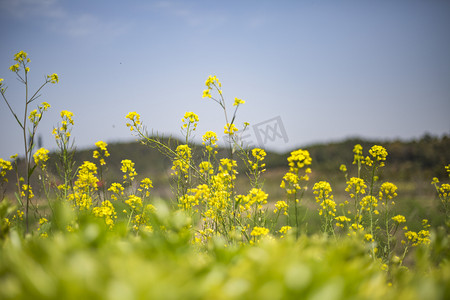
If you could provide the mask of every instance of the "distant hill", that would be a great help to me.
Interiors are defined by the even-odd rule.
[[[392,141],[370,140],[353,138],[338,142],[318,144],[302,147],[310,152],[313,162],[311,167],[316,177],[333,178],[342,177],[339,171],[339,165],[346,164],[350,169],[353,159],[353,148],[355,144],[362,144],[364,155],[368,155],[369,148],[374,145],[381,145],[385,147],[389,154],[387,158],[386,166],[383,170],[382,176],[399,181],[430,181],[434,176],[442,180],[448,179],[444,166],[450,164],[450,136],[444,136],[439,138],[426,135],[420,139],[409,141]],[[167,185],[172,161],[155,149],[137,142],[130,143],[113,143],[108,145],[108,150],[111,155],[106,160],[107,164],[104,173],[105,179],[109,182],[121,180],[122,174],[120,170],[122,159],[129,159],[135,162],[136,170],[140,177],[149,176],[154,182],[155,186],[162,184]],[[267,152],[266,163],[267,173],[282,169],[287,169],[287,159],[291,151],[282,154],[271,152]],[[74,157],[77,167],[85,160],[94,161],[92,154],[94,149],[77,151]],[[55,166],[56,156],[53,152],[48,166],[51,173],[58,174]],[[201,145],[195,145],[193,153],[201,154]],[[223,148],[219,152],[219,157],[227,156],[228,150]],[[11,173],[9,191],[15,189],[11,185],[15,183],[14,177]],[[174,150],[179,141],[171,140],[171,146]],[[246,174],[242,164],[238,163],[241,174]]]

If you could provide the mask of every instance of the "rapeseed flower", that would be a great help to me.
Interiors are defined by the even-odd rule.
[[[362,154],[362,150],[363,150],[362,146],[360,144],[356,144],[358,145],[355,145],[353,150],[354,156],[353,164],[357,164],[359,162],[364,158]]]
[[[124,173],[123,178],[125,181],[128,177],[132,182],[134,179],[134,178],[137,174],[134,167],[135,163],[128,159],[126,159],[121,161],[122,167],[121,166],[121,171]]]
[[[7,171],[12,170],[12,165],[10,161],[6,161],[6,160],[0,158],[0,179],[4,182],[8,182],[8,180],[5,176]]]
[[[268,234],[269,233],[269,229],[268,228],[255,226],[250,234],[250,235],[255,237],[258,236],[264,236]]]
[[[92,211],[94,215],[94,216],[102,218],[103,218],[104,216],[106,225],[108,225],[110,229],[113,228],[114,224],[114,219],[118,218],[117,217],[114,206],[112,204],[109,200],[105,200],[101,203],[101,207],[94,207]]]
[[[130,195],[126,201],[125,202],[126,204],[130,206],[133,210],[138,211],[142,208],[143,204],[142,203],[142,198],[139,197],[135,195]]]
[[[130,121],[126,123],[126,126],[130,128],[130,131],[132,131],[140,125],[141,125],[140,119],[140,115],[136,112],[131,112],[127,114],[126,119],[127,119]]]
[[[145,179],[141,180],[140,188],[137,190],[140,192],[144,192],[145,190],[145,197],[149,197],[150,193],[150,189],[154,187],[153,186],[152,181],[148,178],[143,178]]]
[[[384,147],[377,145],[373,145],[369,151],[369,152],[375,160],[375,161],[379,162],[379,166],[382,167],[385,165],[384,162],[385,161],[388,154],[388,153]]]
[[[46,167],[46,165],[45,164],[49,158],[48,154],[49,152],[50,151],[44,148],[39,148],[41,149],[37,150],[33,156],[36,165],[38,165],[43,171]]]
[[[93,158],[100,159],[100,165],[104,165],[106,164],[104,158],[105,157],[109,157],[110,155],[110,154],[107,149],[107,143],[106,143],[102,141],[98,141],[98,142],[94,144],[100,149],[98,150],[94,150],[93,154]]]
[[[281,212],[283,212],[284,215],[288,215],[287,208],[288,210],[288,204],[284,201],[277,201],[275,204],[275,208],[274,213]]]
[[[54,73],[50,75],[47,75],[47,80],[52,83],[55,84],[59,82],[59,78],[57,74],[55,73]]]
[[[358,195],[362,195],[366,193],[365,188],[366,190],[367,186],[364,182],[364,180],[360,178],[353,177],[348,181],[347,182],[347,186],[345,190],[345,191],[349,192],[351,198],[355,198]]]
[[[406,218],[402,215],[397,215],[393,217],[392,216],[392,220],[399,224],[404,223],[406,222]]]
[[[86,160],[80,167],[78,171],[77,179],[74,184],[74,192],[68,195],[68,200],[73,201],[75,206],[82,210],[87,210],[91,208],[92,202],[92,196],[98,188],[98,179],[96,176],[97,172],[97,168],[95,164]]]
[[[379,193],[379,198],[381,202],[384,197],[385,201],[384,203],[383,201],[383,205],[387,205],[388,204],[387,201],[392,199],[397,196],[396,189],[397,191],[397,187],[395,184],[388,182],[386,182],[381,185]],[[392,203],[393,204],[394,204],[393,200]]]
[[[238,129],[234,124],[227,123],[224,127],[224,133],[227,134],[232,135],[239,130]]]
[[[177,157],[173,162],[172,170],[174,170],[173,176],[174,175],[185,174],[186,177],[188,177],[188,172],[190,165],[190,160],[192,157],[192,153],[190,147],[187,145],[178,145],[176,149]]]
[[[115,194],[119,195],[123,195],[124,187],[119,183],[112,183],[109,189],[107,190],[114,193],[112,196],[111,194],[111,198],[114,200],[117,200],[117,196]]]
[[[233,106],[237,106],[241,104],[245,104],[245,101],[241,99],[235,98],[234,101]]]

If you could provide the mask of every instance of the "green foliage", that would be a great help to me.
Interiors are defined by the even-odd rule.
[[[0,250],[0,299],[9,299],[225,299],[430,299],[444,299],[449,295],[450,271],[448,259],[439,268],[431,267],[430,255],[424,247],[418,254],[419,266],[415,272],[399,269],[390,275],[381,269],[381,264],[374,262],[358,239],[348,237],[339,241],[318,235],[308,237],[303,235],[297,240],[291,235],[282,240],[262,239],[259,245],[227,245],[222,238],[212,239],[208,244],[200,246],[189,243],[192,237],[188,228],[189,218],[179,212],[173,212],[161,203],[153,219],[154,231],[137,236],[129,235],[119,226],[113,232],[97,219],[86,215],[79,219],[78,228],[73,232],[66,232],[64,222],[53,226],[53,234],[47,238],[36,236],[24,238],[13,231],[2,243]],[[69,221],[71,208],[60,208],[54,218]]]

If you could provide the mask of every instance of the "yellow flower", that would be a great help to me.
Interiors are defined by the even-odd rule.
[[[195,130],[197,126],[199,121],[199,116],[192,112],[186,112],[183,118],[182,117],[182,122],[184,123],[182,127],[185,128],[191,127],[190,126],[190,124],[193,124],[194,126],[193,130]]]
[[[139,211],[142,206],[142,199],[139,197],[134,195],[130,195],[126,201],[124,202],[127,204],[134,210]]]
[[[57,74],[55,73],[51,74],[53,75],[47,75],[47,79],[49,82],[54,83],[54,84],[59,82],[59,78]]]
[[[138,113],[134,112],[131,112],[127,114],[126,119],[130,120],[132,122],[130,123],[127,122],[126,125],[128,127],[130,127],[130,131],[133,131],[135,127],[141,124],[140,121],[140,116]]]
[[[238,131],[238,130],[234,124],[227,123],[224,127],[224,133],[227,134],[231,135]]]
[[[299,170],[304,167],[311,164],[312,160],[308,151],[307,150],[297,149],[299,150],[292,151],[290,157],[287,158],[290,169],[290,173],[298,173]]]
[[[245,104],[245,101],[241,99],[235,98],[234,101],[233,106],[237,106],[241,104]]]
[[[379,194],[380,202],[384,197],[387,205],[387,200],[389,200],[397,196],[396,189],[397,191],[397,187],[395,184],[388,182],[386,182],[382,184],[380,188]]]
[[[251,234],[251,236],[264,236],[268,234],[269,233],[269,229],[264,227],[259,227],[255,226],[252,231]]]
[[[19,68],[19,64],[15,64],[11,66],[10,69],[12,72],[18,72]]]
[[[275,205],[275,208],[274,213],[277,213],[279,211],[283,211],[284,216],[285,215],[289,214],[287,213],[288,205],[285,201],[277,201]]]
[[[130,160],[126,159],[127,160],[122,160],[121,163],[122,164],[121,171],[124,173],[123,178],[125,181],[127,178],[128,177],[132,182],[134,179],[134,178],[137,174],[134,167],[135,164]]]
[[[363,159],[362,151],[363,149],[361,145],[360,144],[356,144],[358,145],[355,145],[353,150],[354,154],[354,159],[353,164],[355,164],[362,159]]]
[[[36,165],[37,165],[42,169],[44,170],[46,167],[45,163],[49,158],[48,154],[49,152],[50,151],[44,148],[40,148],[40,149],[36,151],[36,152],[33,156]]]
[[[385,161],[388,154],[388,153],[384,147],[378,145],[374,145],[369,151],[369,152],[375,160],[376,161],[380,163],[379,166],[382,167],[385,165],[384,162]]]
[[[0,158],[0,178],[5,177],[7,171],[12,170],[12,165],[10,161],[7,161]],[[5,182],[8,182],[8,179],[6,178],[1,179]]]
[[[393,217],[392,216],[392,220],[393,220],[399,224],[402,223],[406,222],[406,218],[402,215],[398,215]]]
[[[148,197],[149,197],[150,193],[150,188],[153,188],[152,182],[149,178],[145,178],[141,181],[140,188],[138,190],[141,192],[145,191],[145,196]]]
[[[28,54],[27,53],[23,51],[20,51],[14,55],[14,60],[20,62],[25,62],[23,61],[27,58]],[[28,62],[31,60],[27,59],[27,63]]]
[[[351,198],[355,198],[356,196],[362,194],[360,195],[365,194],[365,190],[367,187],[363,179],[354,177],[353,177],[348,181],[347,182],[347,188],[344,190],[350,193]]]
[[[372,234],[365,234],[364,237],[365,240],[371,242],[369,241],[374,241],[373,236]]]
[[[210,93],[210,89],[207,89],[203,91],[202,99],[203,98],[210,98],[212,97]]]

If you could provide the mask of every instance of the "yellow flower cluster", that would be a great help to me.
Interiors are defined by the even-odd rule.
[[[67,142],[71,134],[70,135],[70,130],[68,130],[68,126],[69,124],[74,125],[73,117],[73,113],[69,111],[65,110],[64,110],[60,112],[61,119],[62,119],[61,123],[61,127],[54,128],[52,132],[52,133],[57,141],[61,139],[64,141],[62,142]]]
[[[69,194],[68,199],[70,201],[74,201],[76,206],[81,210],[88,210],[92,204],[92,198],[94,193],[97,189],[98,178],[96,177],[97,171],[96,165],[89,161],[85,161],[80,167],[78,173],[77,179],[75,182],[74,189],[73,193]]]
[[[339,227],[344,228],[344,223],[350,222],[351,220],[351,219],[345,216],[339,216],[335,217],[335,220],[337,220],[336,226]]]
[[[260,168],[262,168],[261,172],[265,172],[265,169],[263,169],[266,165],[267,164],[261,162],[265,159],[266,154],[265,150],[258,148],[253,148],[251,152],[256,161],[254,163],[252,160],[248,160],[248,163],[251,169],[251,170],[256,171]]]
[[[26,64],[30,62],[30,58],[26,57],[29,55],[25,52],[24,51],[20,51],[14,55],[14,61],[18,62],[17,63],[11,66],[10,69],[12,72],[16,72],[17,73],[20,69],[20,65],[26,66]],[[29,73],[28,72],[31,70],[27,67],[25,67],[25,72]]]
[[[114,219],[117,219],[117,215],[115,211],[114,207],[110,201],[106,200],[102,202],[100,207],[94,207],[92,211],[92,212],[96,217],[105,218],[105,223],[110,227],[108,228],[113,228],[114,224]]]
[[[268,234],[269,233],[269,229],[268,228],[255,226],[250,234],[252,236],[264,236]]]
[[[21,195],[22,197],[26,197],[27,193],[28,193],[28,198],[30,199],[34,198],[34,193],[33,195],[32,187],[26,184],[23,184],[22,187]]]
[[[439,196],[448,200],[449,198],[450,200],[450,184],[444,184],[446,183],[442,184],[440,188],[439,189]]]
[[[50,75],[47,75],[47,80],[50,82],[55,84],[59,82],[59,78],[57,74],[55,73],[54,73]]]
[[[262,210],[263,206],[263,205],[267,204],[268,194],[263,191],[263,190],[256,188],[252,188],[245,199],[246,204],[245,205],[248,211],[254,205],[256,210]]]
[[[383,204],[386,205],[388,204],[387,201],[392,199],[397,196],[396,190],[397,192],[397,187],[395,184],[388,182],[386,182],[381,185],[379,193],[379,198],[381,202],[384,197],[385,201]],[[392,200],[392,203],[390,204],[395,204]]]
[[[362,195],[366,193],[365,188],[366,190],[367,186],[364,182],[364,180],[360,178],[353,177],[348,181],[347,182],[347,186],[345,190],[345,191],[349,192],[351,198],[355,198],[358,195]]]
[[[199,121],[199,116],[192,112],[186,112],[183,118],[182,119],[183,124],[183,128],[187,128],[188,126],[188,124],[194,124],[194,126],[193,130],[195,130],[197,126]]]
[[[312,160],[308,151],[306,150],[299,149],[292,152],[291,153],[290,157],[287,158],[290,169],[290,172],[294,173],[298,173],[299,170],[304,167],[308,165],[311,165],[312,161]]]
[[[282,226],[279,231],[281,234],[286,234],[293,228],[290,226]],[[283,238],[283,236],[280,237]]]
[[[154,187],[153,186],[152,181],[148,178],[143,178],[145,179],[141,180],[140,188],[138,190],[140,193],[144,192],[145,196],[145,197],[149,197],[150,193],[150,189]]]
[[[388,154],[387,150],[383,147],[378,145],[373,145],[369,151],[369,152],[372,156],[376,162],[379,162],[379,166],[382,167],[385,165],[384,162],[385,161]],[[367,163],[370,160],[366,160]],[[372,164],[365,163],[368,164],[369,166]]]
[[[93,158],[100,159],[100,165],[104,165],[106,164],[104,158],[110,156],[110,154],[107,149],[107,143],[106,143],[102,141],[98,141],[98,142],[94,144],[100,149],[98,150],[94,150],[93,154]]]
[[[173,162],[172,170],[174,170],[173,176],[174,175],[179,175],[184,174],[187,178],[190,165],[190,161],[192,157],[192,153],[190,147],[187,145],[178,145],[176,149],[177,157]]]
[[[200,173],[203,173],[212,175],[214,172],[212,164],[208,161],[202,161],[199,165],[199,169]]]
[[[121,167],[121,171],[124,173],[123,178],[125,181],[128,177],[132,182],[134,179],[134,178],[137,174],[134,167],[135,163],[128,159],[126,159],[121,161],[122,166]]]
[[[50,151],[44,148],[41,148],[37,150],[33,156],[36,165],[38,165],[43,171],[46,167],[46,165],[45,164],[49,158],[48,154],[49,152]]]
[[[275,204],[275,208],[274,213],[281,212],[283,212],[284,215],[288,215],[287,208],[288,210],[288,204],[284,201],[277,201]]]
[[[111,197],[113,200],[117,200],[117,196],[115,194],[119,195],[123,195],[124,187],[119,183],[112,183],[109,189],[107,190],[112,192],[115,193],[111,195]]]
[[[47,111],[50,108],[50,104],[46,103],[48,102],[42,102],[38,107],[38,109],[35,109],[31,111],[28,117],[28,118],[35,127],[36,127],[39,122],[42,118],[43,112]]]
[[[215,132],[211,131],[207,131],[202,137],[203,142],[202,143],[206,148],[209,152],[212,152],[213,148],[217,148],[218,147],[217,142],[218,140],[217,135]]]
[[[357,164],[359,162],[364,159],[363,154],[363,149],[361,145],[360,144],[356,144],[353,149],[354,157],[353,164]]]
[[[210,91],[211,93],[211,89],[214,87],[218,90],[220,94],[222,93],[221,90],[221,84],[216,76],[214,76],[210,75],[206,81],[205,84],[207,87],[207,89],[203,91],[203,95],[202,98],[210,98],[212,97]]]
[[[241,99],[235,98],[234,101],[233,106],[237,106],[241,104],[245,104],[245,101]]]
[[[126,119],[130,120],[126,123],[126,126],[130,128],[130,131],[134,131],[133,130],[141,125],[140,119],[140,115],[136,112],[131,112],[127,114]]]
[[[317,203],[321,202],[320,203],[319,214],[321,216],[325,214],[333,217],[335,216],[336,208],[336,204],[334,200],[333,199],[333,195],[331,195],[332,190],[331,186],[328,182],[324,181],[320,181],[320,182],[315,183],[313,187],[313,193],[318,196],[315,197]]]
[[[142,202],[142,198],[139,197],[135,195],[130,195],[126,201],[124,202],[128,205],[135,211],[140,211],[143,205]]]
[[[227,123],[224,127],[224,133],[227,134],[232,135],[239,130],[238,129],[233,123]]]
[[[400,224],[400,223],[404,223],[406,222],[406,218],[402,215],[397,215],[393,217],[392,216],[392,220],[397,223]]]
[[[5,176],[7,171],[12,170],[12,165],[10,161],[6,161],[6,160],[0,158],[0,180],[4,182],[8,182],[8,180]]]
[[[299,178],[296,174],[289,172],[287,172],[283,177],[282,181],[280,185],[281,188],[286,189],[286,192],[289,194],[295,194],[297,190],[300,190],[301,188],[299,184]]]
[[[422,230],[418,232],[419,233],[412,231],[408,231],[404,233],[407,242],[411,244],[413,246],[417,246],[423,244],[430,244],[431,240],[430,239],[430,232],[427,230]],[[403,244],[406,241],[402,241]]]
[[[368,195],[368,196],[363,197],[360,202],[361,209],[363,210],[372,211],[376,214],[379,214],[378,210],[375,209],[378,207],[378,200],[376,197]]]
[[[306,150],[299,149],[291,152],[288,158],[289,170],[284,176],[280,185],[281,188],[285,189],[288,194],[294,194],[301,189],[299,182],[303,180],[304,182],[309,180],[308,174],[311,173],[311,169],[306,167],[304,176],[299,176],[300,169],[311,164],[312,160],[308,151]]]

